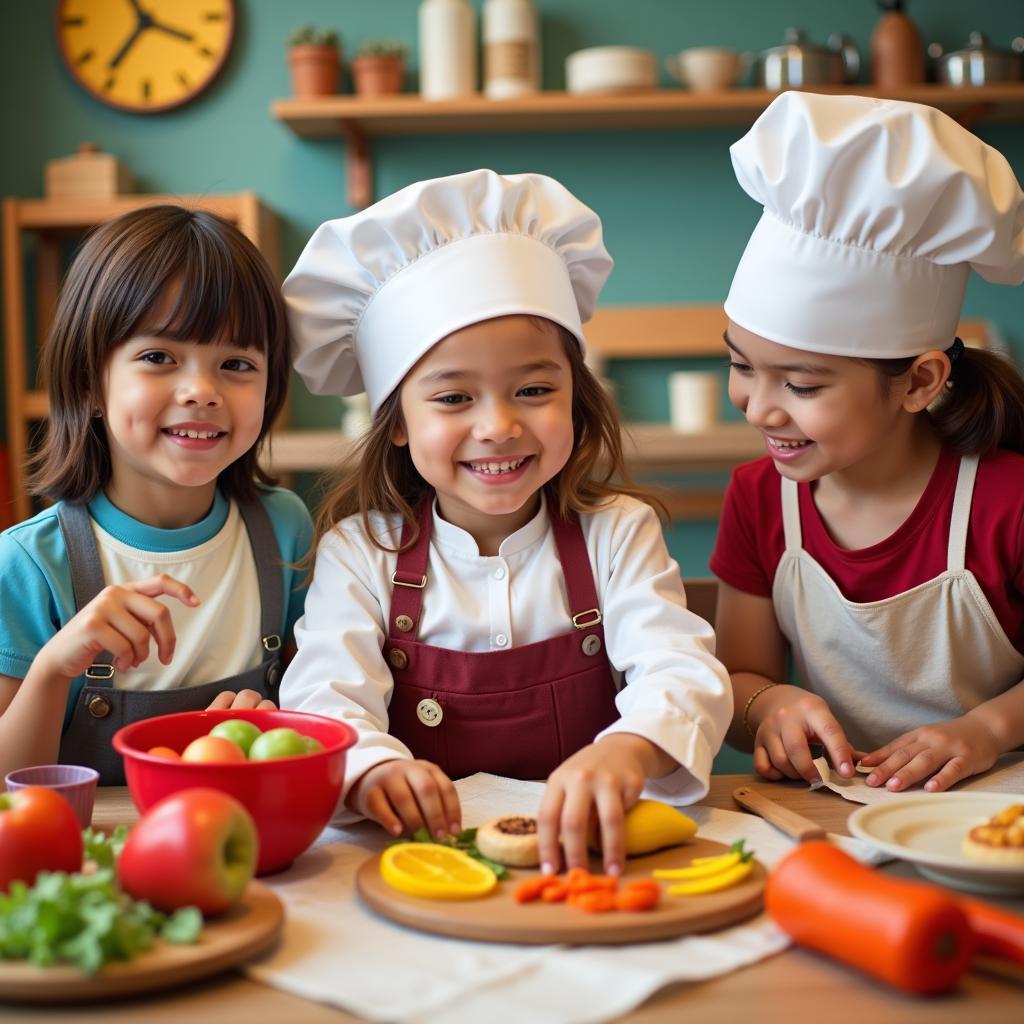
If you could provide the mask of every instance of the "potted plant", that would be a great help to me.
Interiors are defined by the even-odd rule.
[[[288,61],[292,77],[293,92],[296,98],[304,99],[317,96],[332,95],[337,92],[341,67],[340,44],[338,34],[333,31],[304,26],[293,33],[289,40]]]
[[[351,65],[355,93],[364,96],[376,96],[401,93],[404,79],[406,48],[401,44],[386,41],[363,43]]]

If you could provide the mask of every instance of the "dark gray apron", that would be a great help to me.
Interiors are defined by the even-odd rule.
[[[112,746],[112,736],[123,726],[145,718],[180,712],[206,709],[220,691],[250,689],[276,702],[282,669],[280,663],[282,603],[281,557],[270,519],[260,501],[238,505],[248,534],[256,566],[261,604],[261,645],[265,655],[261,664],[233,677],[200,685],[160,691],[133,691],[114,688],[114,656],[103,651],[85,673],[88,682],[80,690],[70,723],[61,738],[59,763],[88,765],[100,772],[100,785],[125,785],[122,760]],[[67,550],[77,610],[85,607],[106,585],[88,511],[84,505],[60,503],[57,513]]]

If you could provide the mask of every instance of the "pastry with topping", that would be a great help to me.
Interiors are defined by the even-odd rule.
[[[498,863],[511,867],[529,868],[539,866],[539,852],[536,817],[511,815],[494,819],[479,827],[475,839],[477,848],[482,855]]]
[[[987,823],[973,828],[963,841],[962,852],[971,860],[994,864],[1001,864],[1024,867],[1024,804],[1013,804],[991,817]]]

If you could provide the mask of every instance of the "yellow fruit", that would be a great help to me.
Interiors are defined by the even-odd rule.
[[[748,860],[734,865],[711,875],[668,886],[667,892],[671,895],[680,896],[693,895],[716,892],[730,887],[737,884],[748,876],[753,868],[753,862]]]
[[[396,844],[386,849],[381,860],[381,877],[389,885],[406,894],[431,899],[472,899],[487,895],[496,885],[497,877],[490,868],[461,851],[437,844],[409,842]]]
[[[663,848],[682,844],[693,838],[697,832],[697,825],[693,820],[676,809],[659,801],[643,799],[637,802],[626,814],[624,823],[625,849],[627,856],[646,854]],[[592,833],[590,846],[600,852],[599,837]]]

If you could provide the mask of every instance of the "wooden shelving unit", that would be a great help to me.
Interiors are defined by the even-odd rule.
[[[256,193],[247,191],[231,195],[191,196],[142,194],[117,196],[109,199],[58,200],[6,198],[3,202],[3,276],[7,441],[10,452],[10,473],[15,519],[22,520],[30,514],[30,501],[25,489],[24,462],[28,451],[30,423],[46,419],[49,410],[46,392],[37,388],[29,367],[27,318],[25,305],[26,289],[23,243],[26,233],[35,237],[35,271],[31,289],[35,307],[37,351],[41,346],[51,327],[63,270],[61,263],[62,245],[68,238],[80,237],[92,227],[137,208],[163,203],[176,203],[218,214],[236,225],[262,251],[279,279],[280,275],[279,234],[276,215],[262,203]]]
[[[338,95],[307,100],[283,99],[271,103],[271,114],[304,138],[344,137],[348,144],[348,198],[352,206],[363,207],[373,201],[372,179],[373,175],[372,138],[387,135],[613,131],[630,130],[690,129],[726,126],[749,126],[777,94],[763,89],[739,89],[697,94],[678,89],[661,89],[627,94],[583,96],[549,90],[508,101],[496,101],[480,96],[448,101],[425,101],[413,94],[379,98]],[[927,84],[886,92],[867,85],[838,88],[817,87],[810,91],[826,93],[849,93],[905,100],[935,106],[968,126],[980,120],[1024,122],[1024,83],[1007,83],[968,88],[957,88]]]

